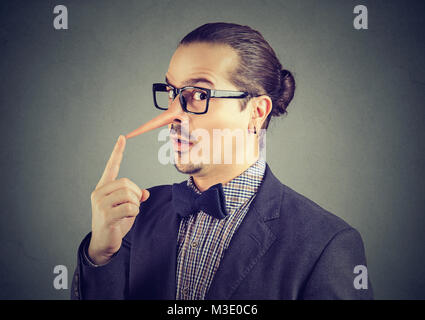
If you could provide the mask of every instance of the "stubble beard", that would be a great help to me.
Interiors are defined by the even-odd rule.
[[[199,164],[190,163],[192,162],[182,164],[179,160],[182,158],[180,156],[176,156],[176,157],[174,165],[178,172],[185,174],[195,174],[199,172],[203,169],[204,166],[203,163],[197,163]]]

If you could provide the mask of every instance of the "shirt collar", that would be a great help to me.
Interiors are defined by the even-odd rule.
[[[262,181],[266,166],[265,161],[260,157],[256,162],[239,175],[223,185],[223,191],[225,196],[227,213],[232,214],[254,195],[257,191]],[[186,184],[193,189],[196,193],[201,194],[202,192],[198,189],[193,180],[193,176],[190,176]]]

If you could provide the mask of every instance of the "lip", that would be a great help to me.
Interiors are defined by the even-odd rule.
[[[173,142],[173,147],[175,151],[179,151],[183,152],[187,151],[195,144],[187,140],[181,139],[175,136],[171,136],[172,144]]]
[[[183,138],[179,137],[181,136],[174,135],[170,135],[170,138],[174,140],[180,140],[187,143],[192,143],[189,139]]]

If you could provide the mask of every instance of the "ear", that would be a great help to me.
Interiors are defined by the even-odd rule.
[[[258,130],[261,128],[264,122],[271,111],[272,109],[272,102],[271,98],[267,95],[263,95],[256,97],[251,100],[252,104],[252,112],[250,120],[251,125],[257,129]]]

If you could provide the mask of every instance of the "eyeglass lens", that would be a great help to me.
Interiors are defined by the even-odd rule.
[[[191,112],[204,112],[207,106],[208,92],[204,90],[195,88],[187,88],[181,91],[181,99],[186,106],[187,110]],[[175,98],[173,88],[168,86],[164,86],[161,90],[156,90],[156,99],[158,106],[162,109],[168,109],[171,104]]]

